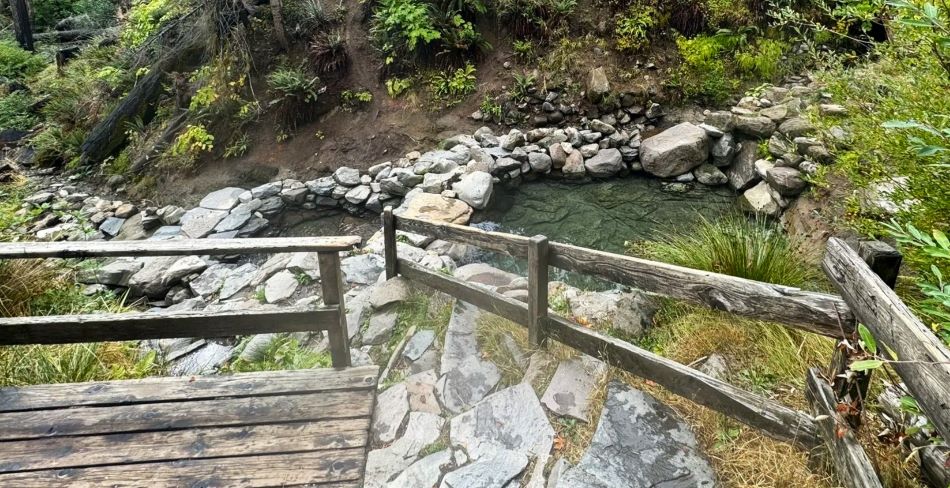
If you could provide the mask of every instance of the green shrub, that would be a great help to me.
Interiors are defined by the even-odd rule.
[[[683,62],[673,74],[672,83],[688,98],[697,98],[714,103],[720,103],[727,99],[736,88],[736,82],[728,75],[723,56],[725,49],[720,40],[713,36],[698,36],[692,39],[678,38],[676,42],[680,54],[683,58]]]
[[[0,100],[0,130],[7,129],[27,130],[34,126],[38,120],[37,116],[29,110],[34,102],[31,96],[24,92],[19,91],[3,96]]]
[[[617,49],[621,51],[636,51],[646,46],[649,41],[648,36],[654,28],[657,22],[657,12],[653,7],[634,5],[629,8],[626,12],[617,19],[614,33]]]
[[[372,24],[370,32],[381,51],[386,55],[386,64],[391,64],[404,57],[414,57],[418,54],[417,50],[441,38],[442,34],[436,27],[430,14],[430,10],[425,3],[415,0],[382,0],[374,11]]]
[[[752,45],[747,46],[735,54],[736,65],[742,75],[758,80],[773,81],[785,72],[782,58],[788,47],[786,43],[774,39],[761,38]]]
[[[529,40],[515,40],[513,43],[513,53],[523,62],[527,62],[535,57],[535,43]]]
[[[46,63],[42,57],[34,54],[22,49],[14,42],[7,40],[0,40],[0,78],[6,78],[16,80],[21,80],[35,75],[45,67]]]
[[[822,277],[817,266],[808,260],[803,249],[779,228],[765,221],[749,220],[742,216],[728,216],[716,221],[703,220],[694,228],[675,231],[661,236],[659,240],[627,244],[629,253],[677,265],[759,281],[780,284],[802,288],[814,288]]]
[[[85,139],[85,132],[78,129],[67,129],[57,123],[48,123],[44,129],[32,137],[31,141],[35,151],[34,161],[41,165],[55,165],[67,163],[77,160],[81,153],[81,146]]]
[[[927,270],[915,276],[916,285],[925,298],[916,304],[916,308],[931,321],[931,326],[944,343],[950,346],[950,281],[944,276],[950,276],[950,242],[945,233],[938,229],[933,229],[930,235],[920,231],[911,224],[902,225],[892,220],[886,227],[887,231],[902,247],[921,254],[913,257],[922,262],[919,267]]]
[[[394,77],[386,80],[385,84],[386,86],[388,95],[392,98],[397,98],[411,88],[412,84],[411,79],[405,78]]]
[[[465,96],[475,92],[477,80],[475,66],[468,62],[463,68],[459,68],[452,72],[437,73],[432,78],[431,85],[437,97],[458,101]]]
[[[310,76],[300,67],[281,67],[267,75],[266,80],[272,96],[270,106],[276,106],[283,129],[291,130],[295,129],[298,123],[310,114],[321,90],[319,77]]]
[[[556,31],[566,28],[568,20],[577,7],[577,0],[499,0],[495,5],[496,10],[503,23],[510,26],[513,32],[520,37],[532,36],[545,38],[553,36]]]
[[[186,6],[184,2],[175,2],[167,0],[136,0],[132,3],[132,7],[127,14],[123,29],[120,34],[120,39],[124,47],[133,48],[139,46],[153,34],[157,32],[164,23],[180,14]]]
[[[362,88],[361,90],[344,90],[341,94],[341,103],[346,110],[352,110],[360,106],[368,104],[373,100],[373,96],[371,92]]]

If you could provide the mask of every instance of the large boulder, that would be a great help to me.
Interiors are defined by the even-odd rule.
[[[717,487],[716,475],[690,428],[672,409],[649,394],[632,388],[618,381],[613,381],[608,386],[607,399],[590,447],[576,466],[566,471],[558,480],[557,488],[615,488],[623,486],[680,488]]]
[[[687,172],[706,161],[709,154],[709,139],[707,133],[701,128],[688,122],[684,122],[642,141],[640,149],[640,157],[644,170],[650,173],[663,178],[677,176]]]
[[[755,138],[766,139],[770,137],[776,128],[775,122],[770,118],[763,116],[740,116],[735,118],[735,130],[741,133]]]
[[[553,445],[554,431],[531,385],[526,383],[519,384],[492,394],[464,413],[452,419],[450,427],[450,438],[453,445],[464,448],[469,457],[476,460],[495,456],[506,451],[513,451],[532,457],[549,453]]]
[[[462,412],[484,398],[495,386],[501,378],[498,368],[492,363],[481,358],[478,350],[476,338],[476,324],[482,312],[475,306],[459,301],[455,306],[446,331],[441,360],[441,369],[442,376],[437,386],[441,402],[448,410],[454,413]]]
[[[735,190],[740,191],[750,187],[760,179],[755,168],[755,163],[757,160],[757,147],[755,143],[751,141],[743,141],[736,155],[732,165],[725,171],[730,187]]]
[[[788,167],[774,167],[766,171],[766,180],[772,188],[779,192],[783,196],[794,196],[799,194],[806,188],[807,184],[804,180],[800,171],[796,169]]]
[[[493,177],[488,172],[476,171],[465,175],[457,182],[453,184],[452,188],[457,194],[460,199],[475,209],[483,209],[487,207],[491,199],[493,188]]]
[[[604,178],[611,177],[615,175],[623,169],[623,163],[621,154],[618,149],[610,148],[601,150],[594,156],[584,161],[584,165],[588,174],[593,177]]]
[[[401,206],[394,211],[397,216],[430,220],[464,225],[468,223],[473,211],[472,207],[463,201],[452,198],[447,198],[437,194],[419,192],[411,197],[406,199]]]
[[[769,186],[766,182],[762,181],[755,186],[745,191],[739,198],[739,205],[742,210],[748,213],[769,217],[777,217],[781,212],[781,208],[779,204],[773,197],[769,190]]]

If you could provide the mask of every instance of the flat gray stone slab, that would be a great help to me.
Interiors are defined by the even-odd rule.
[[[375,309],[381,309],[394,304],[404,301],[409,297],[410,289],[407,281],[401,277],[397,277],[375,285],[375,290],[370,299],[371,306]]]
[[[518,452],[501,450],[490,456],[462,467],[445,475],[439,488],[486,488],[503,487],[524,470],[528,462],[527,456]]]
[[[249,286],[255,275],[258,271],[258,267],[251,263],[246,263],[232,270],[225,279],[220,290],[219,299],[224,300],[230,298],[245,288]]]
[[[395,440],[398,430],[409,411],[407,383],[397,383],[378,395],[373,418],[372,431],[373,436],[378,442],[389,443]]]
[[[702,452],[690,428],[672,409],[648,394],[617,381],[609,383],[604,409],[590,447],[576,467],[566,471],[557,484],[558,488],[616,488],[622,486],[662,486],[666,488],[707,488],[717,486],[715,473]]]
[[[289,271],[285,270],[277,273],[267,280],[264,287],[264,297],[268,303],[276,303],[290,298],[296,291],[299,286],[299,282],[294,274]]]
[[[435,395],[435,388],[438,378],[434,370],[427,370],[408,377],[404,383],[408,393],[408,403],[410,411],[416,411],[437,414],[441,414],[441,408]]]
[[[490,362],[481,359],[478,350],[476,338],[476,322],[482,312],[473,305],[459,301],[454,308],[446,333],[441,362],[442,375],[437,389],[443,405],[452,413],[459,413],[478,402],[490,392],[501,378],[498,368]]]
[[[403,356],[411,361],[416,361],[431,345],[435,338],[435,331],[428,329],[424,329],[416,332],[407,343],[403,351]]]
[[[446,449],[427,456],[421,459],[410,466],[391,482],[387,484],[387,488],[426,488],[433,487],[437,485],[442,475],[442,469],[452,464],[451,451]]]
[[[215,264],[210,266],[197,278],[190,283],[190,287],[196,295],[205,296],[211,295],[219,291],[228,275],[231,274],[232,266],[225,264]]]
[[[181,219],[181,230],[189,237],[194,239],[205,237],[210,234],[221,220],[223,220],[228,214],[228,210],[214,210],[201,207],[197,207],[185,213]]]
[[[344,258],[341,262],[341,269],[344,274],[346,283],[357,284],[367,285],[376,283],[380,275],[384,270],[385,263],[384,258],[376,254],[363,254]]]
[[[180,376],[210,374],[214,372],[218,366],[231,358],[234,347],[226,346],[213,342],[209,342],[204,346],[174,362],[169,372],[175,376]]]
[[[550,410],[558,415],[572,417],[587,422],[590,416],[589,410],[591,395],[606,368],[602,362],[588,356],[581,356],[560,363],[548,387],[542,397],[541,402]]]
[[[363,343],[374,345],[381,344],[389,340],[396,325],[398,320],[398,314],[396,310],[385,310],[387,311],[376,312],[371,316],[367,327],[362,336]]]
[[[240,203],[239,197],[245,190],[241,188],[232,187],[228,187],[210,193],[203,198],[198,206],[208,209],[229,211]]]
[[[372,488],[388,486],[388,482],[394,478],[413,463],[423,449],[438,439],[445,421],[437,415],[420,412],[410,412],[405,434],[386,448],[378,449],[369,452],[365,471],[364,488]]]
[[[451,419],[451,445],[464,448],[472,459],[479,459],[493,456],[500,451],[513,451],[532,457],[549,453],[553,445],[554,431],[531,385],[521,383],[488,396],[468,411]]]

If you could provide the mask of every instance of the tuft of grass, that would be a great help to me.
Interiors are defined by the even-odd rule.
[[[390,349],[400,341],[410,326],[415,325],[417,330],[430,329],[435,331],[438,344],[442,345],[451,315],[454,301],[446,295],[425,290],[415,290],[406,301],[399,304],[397,323],[390,341]]]
[[[38,384],[69,383],[140,378],[161,373],[161,367],[156,361],[156,355],[154,351],[142,356],[134,343],[111,343],[100,343],[76,344],[57,346],[17,346],[0,348],[0,386],[20,386]]]
[[[224,368],[227,372],[244,372],[290,370],[318,368],[326,368],[331,366],[331,357],[327,351],[317,352],[309,349],[301,345],[300,340],[291,335],[281,335],[272,340],[260,355],[260,357],[253,360],[247,360],[237,359]],[[246,346],[248,338],[242,345]]]
[[[479,350],[484,358],[496,365],[501,373],[501,379],[497,387],[501,389],[519,383],[524,376],[527,360],[536,349],[531,346],[528,339],[527,329],[511,321],[490,313],[482,313],[476,323],[476,338]]]
[[[713,221],[702,219],[695,228],[675,231],[662,235],[659,240],[628,243],[627,253],[682,266],[759,281],[809,289],[817,288],[823,279],[818,267],[810,258],[800,244],[792,240],[778,227],[764,220],[752,220],[736,215]]]

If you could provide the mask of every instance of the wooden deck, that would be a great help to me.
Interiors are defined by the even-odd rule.
[[[375,400],[378,367],[365,367],[250,373],[227,376],[185,377],[38,386],[0,389],[0,487],[40,487],[61,486],[82,487],[118,486],[181,487],[281,486],[360,487],[366,459],[369,426]]]

